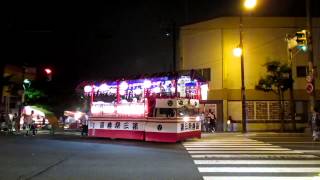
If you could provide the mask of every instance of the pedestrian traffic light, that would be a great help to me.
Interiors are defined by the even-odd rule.
[[[307,49],[308,42],[307,41],[307,31],[305,30],[300,31],[296,32],[296,40],[298,48],[302,49],[304,51],[308,50]]]
[[[46,75],[48,81],[51,81],[52,79],[52,70],[49,68],[45,68],[44,71]]]

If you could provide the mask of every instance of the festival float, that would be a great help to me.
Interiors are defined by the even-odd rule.
[[[78,86],[90,102],[90,111],[88,114],[88,137],[95,137],[130,139],[160,142],[175,142],[190,138],[201,138],[201,127],[199,113],[199,106],[200,100],[206,99],[208,87],[207,83],[200,77],[195,77],[194,73],[175,73],[163,75],[158,74],[140,78],[130,78],[112,81],[86,81]]]

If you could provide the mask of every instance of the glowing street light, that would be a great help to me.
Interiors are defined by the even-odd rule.
[[[233,51],[233,55],[237,57],[241,57],[242,53],[242,48],[238,47],[236,48],[234,48]]]
[[[30,84],[32,82],[28,79],[24,79],[23,83],[26,84]]]
[[[256,5],[256,0],[245,0],[244,5],[245,8],[250,10],[254,8]]]

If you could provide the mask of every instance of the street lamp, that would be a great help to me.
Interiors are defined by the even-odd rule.
[[[235,48],[233,50],[233,55],[236,57],[241,57],[242,53],[242,49],[239,47]]]
[[[240,56],[241,64],[241,93],[242,111],[242,132],[245,133],[247,132],[247,124],[246,97],[245,87],[244,72],[244,64],[243,37],[243,12],[241,12],[240,17],[239,30],[239,34],[240,42],[238,47],[233,50],[234,55],[238,57]],[[250,10],[252,10],[256,5],[256,0],[245,0],[244,3],[244,5],[245,9]]]
[[[249,10],[253,9],[256,5],[256,0],[245,0],[244,5],[245,8]]]
[[[30,88],[31,82],[29,79],[24,79],[22,84],[23,88],[23,92],[21,98],[21,104],[23,105],[25,101],[25,97],[27,89]]]

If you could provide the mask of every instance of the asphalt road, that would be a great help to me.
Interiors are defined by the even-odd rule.
[[[6,180],[15,179],[98,179],[146,179],[150,180],[155,179],[202,179],[187,152],[181,144],[152,143],[137,141],[114,140],[102,139],[90,139],[73,136],[67,136],[59,135],[52,137],[45,135],[39,135],[34,137],[12,136],[1,136],[0,139],[1,146],[0,151],[0,179]]]
[[[320,166],[320,143],[314,143],[309,136],[298,134],[260,134],[251,133],[246,135],[238,134],[205,134],[201,140],[190,140],[180,143],[155,143],[138,141],[83,138],[71,133],[52,136],[45,134],[39,134],[35,137],[13,136],[0,136],[0,179],[6,180],[27,179],[66,179],[70,180],[77,179],[146,179],[150,180],[163,179],[167,180],[176,179],[180,180],[197,179],[221,179],[230,180],[234,178],[238,180],[254,178],[263,179],[261,177],[274,179],[279,176],[295,180],[294,177],[307,177],[315,176]],[[280,170],[285,171],[289,168],[297,168],[300,173],[277,172]],[[301,168],[309,168],[306,173]],[[270,172],[256,172],[257,170]],[[290,160],[284,162],[281,160]]]

